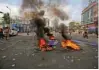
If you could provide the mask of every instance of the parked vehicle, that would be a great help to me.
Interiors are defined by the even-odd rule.
[[[11,29],[9,34],[10,36],[14,36],[18,35],[18,31],[15,29]]]

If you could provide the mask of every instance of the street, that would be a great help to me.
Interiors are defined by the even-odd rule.
[[[60,47],[60,43],[62,39],[62,38],[59,34],[58,32],[57,35],[55,35],[59,42],[57,46],[56,50],[45,52],[41,52],[41,51],[37,49],[37,47],[34,42],[35,41],[37,40],[33,39],[33,35],[32,34],[28,36],[25,34],[20,34],[17,36],[11,37],[8,41],[4,40],[0,40],[0,68],[3,69],[65,69],[63,68],[68,69],[97,69],[98,67],[98,43],[96,42],[97,44],[92,45],[90,40],[90,42],[85,41],[80,37],[78,36],[72,36],[73,41],[74,41],[79,45],[82,50],[78,51],[69,50],[65,50]],[[77,38],[82,39],[79,41],[77,40],[79,39]],[[82,40],[83,40],[82,42],[81,40]]]
[[[98,0],[49,0],[0,0],[0,69],[98,69],[98,20]]]

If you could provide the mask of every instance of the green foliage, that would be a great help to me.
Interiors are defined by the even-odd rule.
[[[10,18],[9,13],[5,13],[3,17],[4,19],[5,24],[10,24]]]
[[[69,24],[69,28],[72,30],[77,30],[81,29],[81,27],[80,23],[76,22],[70,22]]]

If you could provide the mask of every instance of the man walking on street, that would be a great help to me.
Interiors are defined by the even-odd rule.
[[[88,39],[88,31],[86,29],[83,34],[83,37]]]

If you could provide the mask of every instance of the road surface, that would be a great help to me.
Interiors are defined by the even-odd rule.
[[[59,43],[58,44],[56,50],[47,52],[42,52],[38,50],[36,45],[34,44],[35,38],[34,40],[32,35],[28,36],[25,34],[21,35],[20,33],[20,35],[13,37],[9,38],[11,39],[7,41],[5,40],[0,40],[0,68],[3,69],[97,69],[98,67],[98,46],[96,45],[91,45],[91,43],[88,44],[88,42],[81,41],[75,40],[77,39],[73,40],[82,48],[82,50],[78,51],[69,50],[65,50],[60,47],[60,43]],[[59,34],[56,34],[56,38],[57,38],[59,42],[61,42],[62,39]]]

